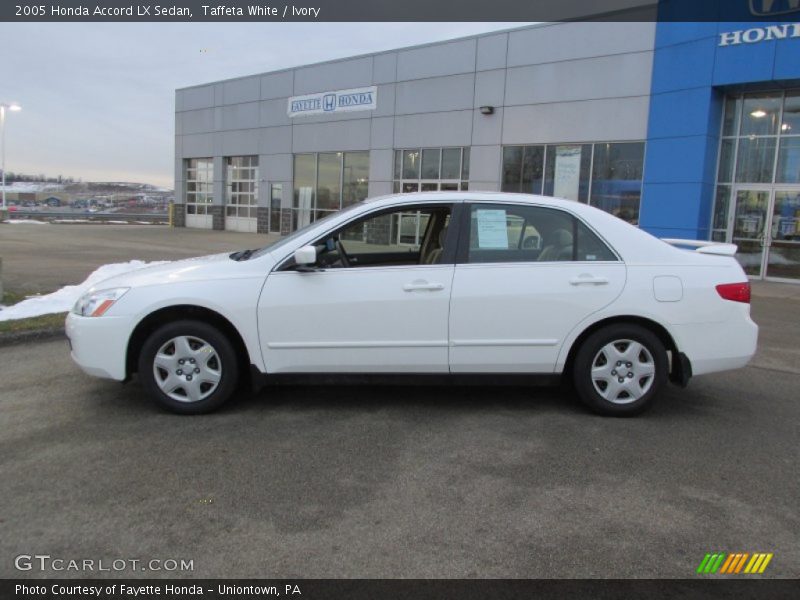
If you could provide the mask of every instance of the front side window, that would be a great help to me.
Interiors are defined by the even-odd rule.
[[[452,210],[450,205],[434,205],[384,211],[361,218],[312,243],[317,249],[317,268],[339,268],[405,266],[441,264],[448,229]]]
[[[584,224],[567,212],[555,209],[531,206],[476,204],[471,206],[467,263],[525,262],[598,261],[617,261],[616,256],[601,239]]]

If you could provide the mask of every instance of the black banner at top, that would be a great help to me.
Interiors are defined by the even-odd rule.
[[[604,20],[614,21],[800,21],[800,0],[401,0],[277,0],[153,0],[11,0],[0,3],[0,20],[10,22],[76,22],[80,21],[131,22],[316,22],[479,21],[489,22],[572,21]]]

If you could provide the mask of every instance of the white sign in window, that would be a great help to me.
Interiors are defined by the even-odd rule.
[[[501,209],[480,209],[476,211],[477,222],[478,244],[479,249],[508,249],[508,240],[506,211]]]
[[[554,196],[557,197],[577,201],[579,196],[581,153],[581,146],[557,146],[556,151],[554,185]]]

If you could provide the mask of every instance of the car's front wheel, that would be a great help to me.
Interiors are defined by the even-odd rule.
[[[163,325],[152,333],[143,344],[138,361],[138,373],[143,385],[161,405],[171,411],[182,414],[201,414],[214,410],[227,401],[236,389],[239,368],[235,350],[225,335],[212,325],[195,320],[182,320]]]
[[[640,325],[619,323],[603,327],[589,336],[580,347],[575,358],[573,369],[573,379],[576,391],[583,402],[598,413],[613,416],[631,416],[640,413],[650,406],[667,380],[668,362],[665,346],[654,333]]]

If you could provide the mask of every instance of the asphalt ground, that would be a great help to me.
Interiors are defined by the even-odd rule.
[[[692,577],[706,552],[773,552],[773,559],[763,577],[800,577],[800,481],[800,369],[798,301],[789,297],[757,297],[752,308],[762,327],[759,353],[750,366],[737,371],[695,378],[685,391],[669,386],[653,410],[635,419],[601,418],[588,413],[559,390],[512,387],[282,387],[240,397],[223,412],[196,418],[165,414],[146,398],[137,382],[122,384],[86,377],[68,360],[65,340],[0,348],[0,577],[87,576],[278,577],[605,577]],[[16,571],[14,556],[38,553],[66,559],[193,560],[192,572],[124,571],[117,573]]]

